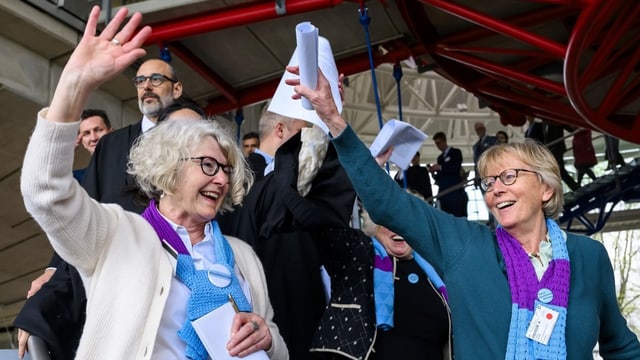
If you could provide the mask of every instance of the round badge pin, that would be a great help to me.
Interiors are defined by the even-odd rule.
[[[416,284],[419,280],[419,276],[417,274],[413,273],[410,273],[407,278],[410,283],[412,284]]]
[[[221,264],[213,264],[208,270],[208,277],[210,282],[214,285],[221,288],[227,287],[231,282],[231,273],[229,269],[225,266]]]
[[[553,294],[551,290],[547,288],[543,288],[538,291],[537,296],[540,301],[544,303],[548,303],[552,301],[553,299]]]

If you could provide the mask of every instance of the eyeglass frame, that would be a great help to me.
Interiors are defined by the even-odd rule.
[[[181,160],[200,160],[200,167],[203,173],[208,176],[212,177],[218,174],[221,168],[223,172],[228,175],[231,175],[233,171],[233,166],[219,162],[218,160],[212,157],[208,156],[201,156],[197,157],[190,157]],[[206,170],[205,172],[204,162],[207,158],[211,160],[216,164],[216,167],[212,174],[209,174]]]
[[[510,186],[514,184],[519,176],[519,172],[525,172],[537,174],[539,177],[539,172],[527,169],[519,168],[514,168],[508,169],[503,170],[500,174],[493,176],[486,176],[480,179],[480,187],[484,192],[488,192],[493,191],[493,186],[499,179],[502,184],[506,186]],[[509,171],[515,171],[515,175],[512,182],[507,183],[502,177]],[[486,180],[491,178],[493,179],[493,183],[489,185],[486,184]]]
[[[143,88],[148,79],[153,87],[157,87],[161,86],[166,79],[172,83],[177,83],[178,81],[167,76],[161,73],[154,73],[148,76],[142,75],[135,76],[132,80],[136,88]],[[156,85],[154,83],[153,77],[160,78],[160,82]],[[141,80],[139,84],[137,84],[138,80]]]

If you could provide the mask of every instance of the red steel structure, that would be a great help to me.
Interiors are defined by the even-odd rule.
[[[397,0],[396,4],[413,37],[408,41],[395,40],[382,44],[389,52],[374,55],[375,64],[386,62],[396,63],[410,56],[431,66],[437,72],[475,95],[499,114],[503,123],[518,126],[525,124],[525,115],[573,126],[586,127],[640,144],[640,99],[638,70],[640,57],[639,35],[640,2],[625,0],[531,0],[527,1],[505,0],[498,1],[474,0]],[[213,114],[231,110],[269,98],[280,79],[271,79],[244,89],[235,89],[187,49],[173,42],[183,37],[269,20],[282,16],[315,11],[336,6],[341,0],[287,0],[285,13],[276,7],[273,1],[255,1],[205,14],[151,25],[154,29],[148,43],[167,47],[223,94],[209,100],[207,110]],[[364,52],[337,61],[339,70],[347,75],[368,70],[368,53]],[[364,10],[367,1],[356,1]]]

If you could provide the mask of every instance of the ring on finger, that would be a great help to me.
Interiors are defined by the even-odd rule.
[[[253,327],[253,332],[257,331],[259,329],[259,325],[256,321],[252,320],[251,319],[251,323]]]
[[[114,37],[111,41],[113,44],[117,46],[121,45],[120,41],[116,38]]]

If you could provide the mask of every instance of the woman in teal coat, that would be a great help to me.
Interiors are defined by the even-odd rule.
[[[563,196],[558,166],[550,151],[533,141],[500,145],[487,150],[478,162],[485,202],[499,225],[495,231],[483,225],[446,214],[407,194],[378,166],[366,147],[342,118],[333,101],[327,80],[320,72],[317,89],[304,88],[296,79],[287,81],[295,90],[294,98],[305,97],[310,100],[319,116],[328,126],[340,159],[365,207],[375,222],[400,235],[441,274],[448,290],[453,323],[454,351],[457,360],[591,359],[594,346],[599,343],[600,354],[605,359],[640,359],[640,345],[636,336],[628,328],[618,308],[612,267],[606,251],[602,244],[587,237],[564,232],[554,220],[562,210]],[[288,67],[289,72],[297,73],[297,67]]]

